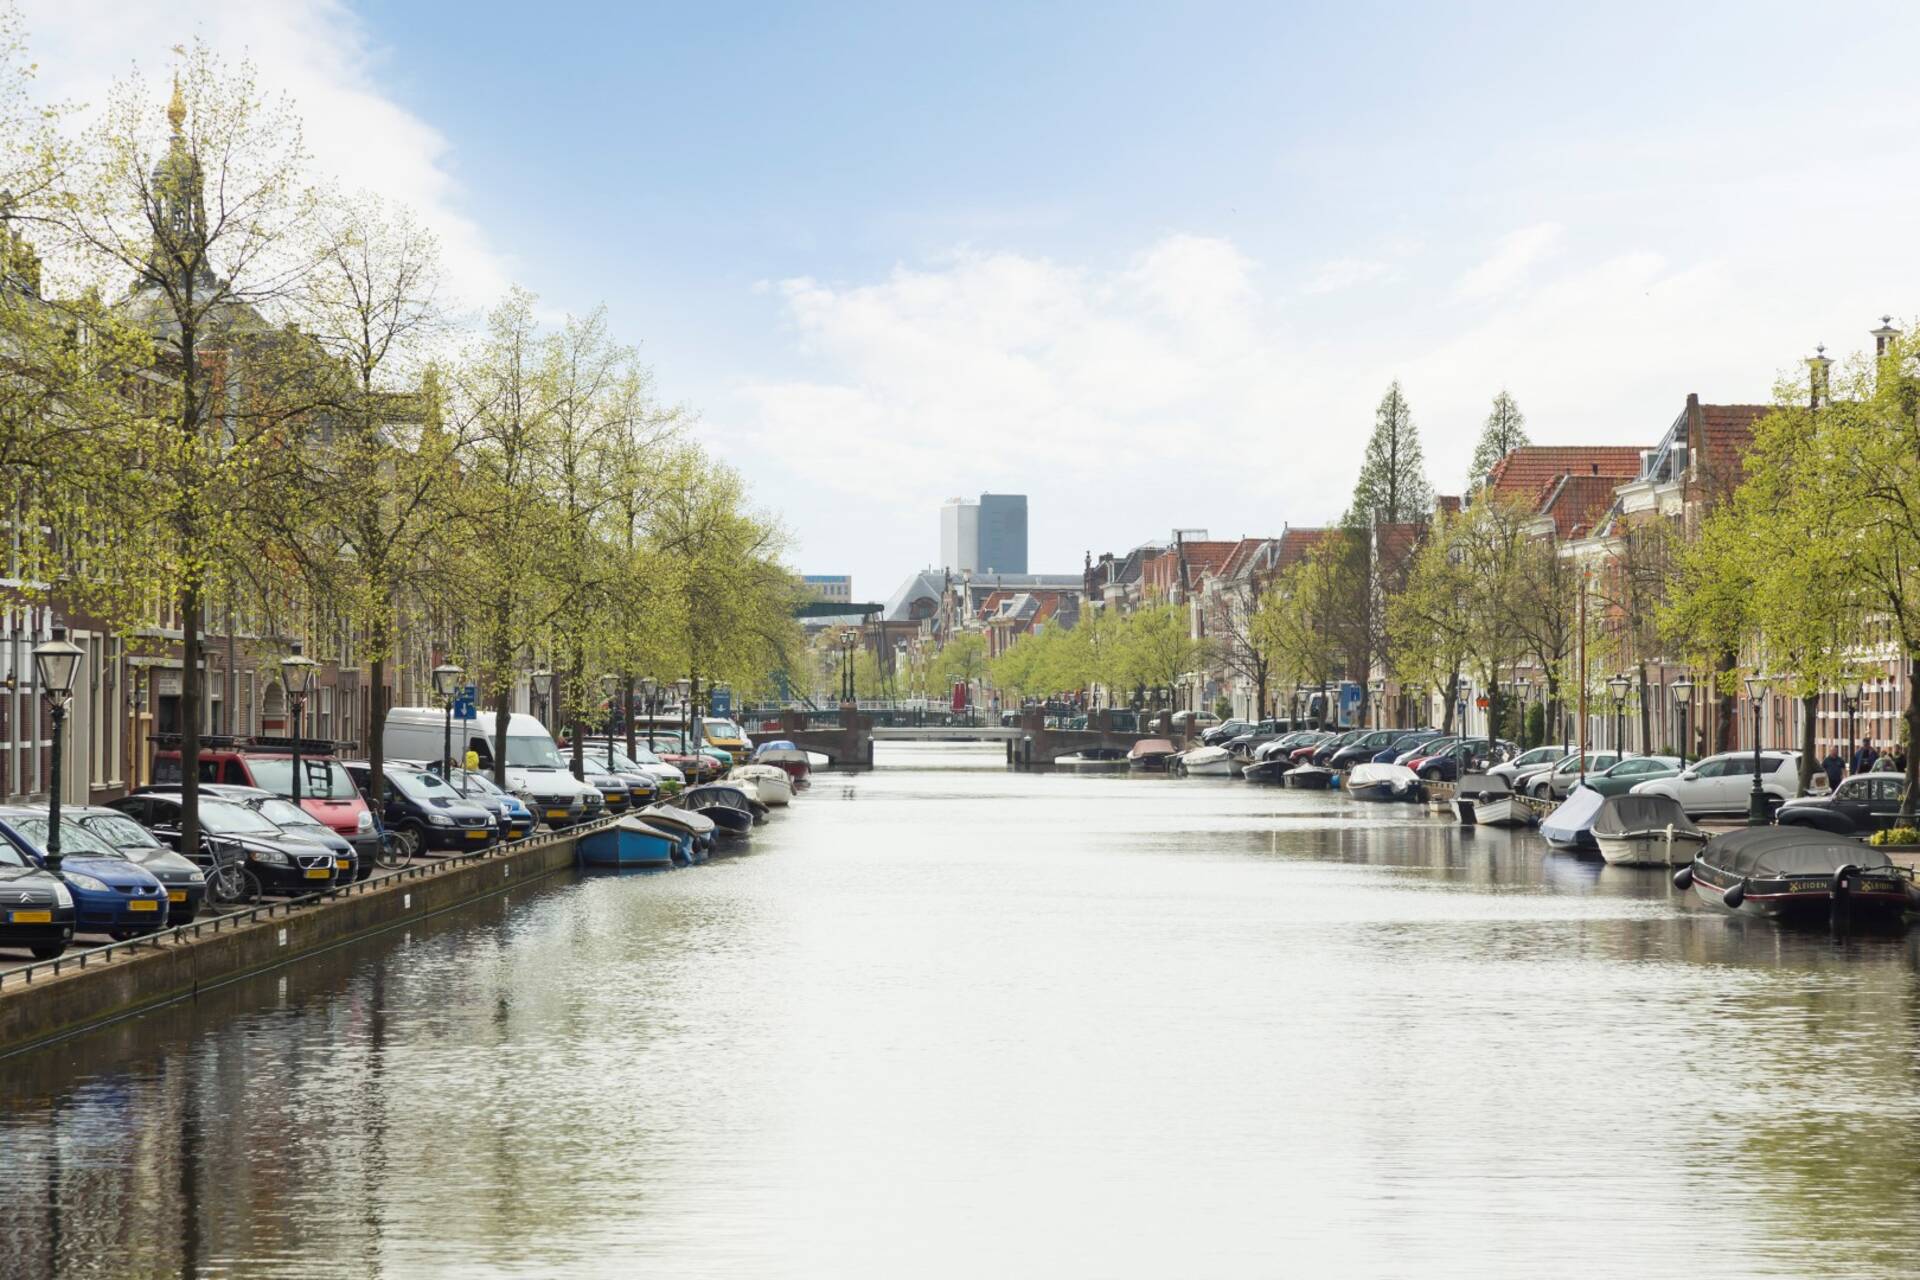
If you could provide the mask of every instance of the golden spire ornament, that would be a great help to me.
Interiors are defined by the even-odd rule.
[[[173,132],[177,135],[181,133],[187,114],[187,108],[182,94],[177,70],[173,77],[173,87],[172,96],[167,109],[167,115],[172,127]]]

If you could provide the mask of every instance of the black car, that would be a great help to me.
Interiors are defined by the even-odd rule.
[[[94,837],[145,869],[162,883],[169,900],[167,922],[169,926],[190,923],[200,911],[206,892],[205,874],[200,866],[162,843],[149,831],[126,814],[106,806],[63,807],[63,818],[70,818]]]
[[[398,766],[385,768],[386,804],[380,819],[411,857],[430,852],[444,853],[478,851],[491,847],[499,838],[493,811],[477,802],[464,797],[446,781],[432,773]],[[363,762],[343,762],[344,767],[365,795],[371,788],[371,766]]]
[[[1231,718],[1217,725],[1205,729],[1200,736],[1204,745],[1223,745],[1240,735],[1254,731],[1256,727],[1255,723],[1241,719]]]
[[[372,872],[372,859],[361,860],[356,844],[290,800],[263,788],[232,784],[202,784],[201,793],[242,805],[260,814],[291,838],[306,841],[334,853],[338,881],[344,883],[364,878]]]
[[[1326,766],[1340,772],[1356,765],[1370,762],[1375,754],[1392,743],[1403,732],[1397,729],[1389,729],[1363,733],[1337,750],[1329,758]]]
[[[1425,757],[1416,771],[1419,777],[1428,781],[1457,781],[1464,772],[1482,771],[1491,758],[1491,745],[1486,739],[1462,739],[1454,742]]]
[[[1865,834],[1902,824],[1900,817],[1901,799],[1905,784],[1904,775],[1892,772],[1863,774],[1843,779],[1830,795],[1797,797],[1781,803],[1775,820],[1781,825],[1809,826],[1840,835]]]
[[[203,868],[212,865],[215,848],[240,854],[264,890],[300,894],[325,889],[335,884],[338,871],[333,851],[289,836],[271,821],[247,807],[212,796],[201,797],[197,806],[203,846],[195,850],[180,849],[183,797],[179,792],[142,791],[115,801],[109,806],[141,823],[163,841]]]
[[[0,822],[0,946],[27,949],[35,959],[51,959],[60,955],[72,941],[76,920],[76,909],[73,894],[60,877],[40,868],[6,825]]]
[[[1352,730],[1337,734],[1316,748],[1310,758],[1310,764],[1322,767],[1331,767],[1331,762],[1334,755],[1360,739],[1367,732],[1363,730]]]

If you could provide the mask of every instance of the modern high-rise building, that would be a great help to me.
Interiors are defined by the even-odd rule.
[[[977,522],[979,570],[988,573],[1025,574],[1028,570],[1027,501],[1026,495],[984,494],[980,496]]]
[[[959,498],[948,499],[941,509],[941,566],[950,572],[1026,574],[1028,559],[1026,495],[982,494],[977,501]]]

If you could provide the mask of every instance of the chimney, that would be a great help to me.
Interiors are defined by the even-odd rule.
[[[1590,462],[1590,474],[1596,478],[1599,474],[1598,462]]]
[[[1829,379],[1828,374],[1832,361],[1824,355],[1824,343],[1816,346],[1816,355],[1807,360],[1810,372],[1810,408],[1819,409],[1828,403]]]
[[[1875,353],[1877,359],[1884,359],[1889,353],[1894,338],[1899,335],[1899,331],[1891,327],[1891,315],[1883,315],[1881,326],[1870,332],[1875,341]]]

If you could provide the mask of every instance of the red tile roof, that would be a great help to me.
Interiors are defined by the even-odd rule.
[[[1436,499],[1436,511],[1449,515],[1455,515],[1459,513],[1462,507],[1462,498],[1456,495],[1439,495]]]
[[[1488,473],[1487,488],[1491,491],[1535,501],[1547,483],[1563,475],[1608,477],[1616,484],[1632,480],[1639,475],[1642,450],[1637,446],[1524,446],[1514,450],[1498,461]]]
[[[1420,522],[1381,522],[1374,525],[1375,554],[1381,573],[1396,574],[1406,565],[1421,542],[1426,526]]]
[[[1554,520],[1556,536],[1562,539],[1583,536],[1612,506],[1619,481],[1612,477],[1588,475],[1564,475],[1549,483],[1537,512]]]
[[[1276,570],[1284,569],[1304,559],[1334,531],[1327,528],[1288,528],[1282,533],[1274,566]]]
[[[1739,483],[1745,455],[1752,445],[1756,423],[1774,409],[1768,405],[1719,405],[1699,404],[1694,397],[1689,397],[1689,411],[1697,406],[1700,416],[1690,432],[1695,436],[1688,441],[1695,464],[1710,482],[1730,490]]]
[[[1220,576],[1226,578],[1234,578],[1241,575],[1247,568],[1249,563],[1258,553],[1262,547],[1270,545],[1273,540],[1262,538],[1243,538],[1235,546],[1233,551],[1219,571]]]

